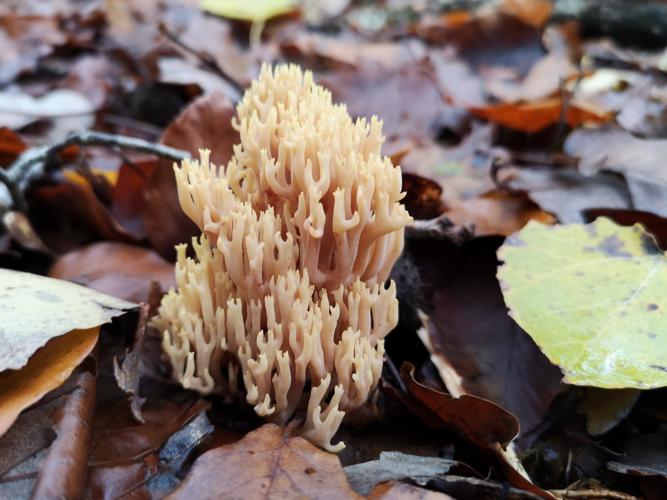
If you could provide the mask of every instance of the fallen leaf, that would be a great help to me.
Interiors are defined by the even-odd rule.
[[[17,370],[6,370],[0,374],[0,435],[4,434],[22,411],[40,399],[44,394],[61,385],[92,350],[98,340],[99,326],[94,328],[74,330],[67,334],[49,340],[46,344],[35,352],[25,366]]]
[[[166,291],[175,286],[174,267],[155,252],[149,249],[117,242],[98,242],[69,252],[58,258],[49,269],[49,277],[72,281],[103,293],[133,302],[150,302],[153,284],[158,284],[161,291]]]
[[[377,460],[370,461],[344,467],[345,474],[352,488],[361,495],[368,495],[381,482],[409,479],[411,481],[423,486],[432,478],[450,473],[463,467],[456,461],[437,457],[419,456],[396,452],[382,452]]]
[[[622,447],[624,454],[622,457],[608,463],[607,466],[610,470],[624,474],[643,476],[660,476],[667,479],[667,435],[664,431],[640,435],[632,437],[626,441]]]
[[[442,189],[438,183],[434,181],[416,174],[406,173],[402,174],[402,188],[406,194],[402,201],[405,206],[412,217],[416,219],[432,219],[441,215],[445,207],[441,199],[442,193]]]
[[[603,434],[611,430],[623,420],[632,410],[640,395],[641,391],[634,389],[620,389],[612,390],[587,387],[585,391],[579,410],[586,415],[586,427],[589,434],[596,436]]]
[[[532,219],[545,224],[552,224],[556,221],[552,215],[542,210],[524,195],[499,191],[492,191],[478,197],[466,200],[451,202],[445,213],[448,218],[456,224],[463,226],[473,225],[475,236],[496,235],[502,235],[507,236],[518,231]]]
[[[454,500],[452,497],[443,493],[413,486],[402,482],[392,481],[379,484],[376,486],[368,497],[371,500]]]
[[[413,406],[421,417],[426,417],[429,422],[437,427],[450,426],[467,439],[484,449],[488,448],[495,443],[500,443],[503,447],[510,443],[517,435],[519,431],[519,423],[516,417],[499,406],[492,402],[475,396],[463,395],[456,397],[438,391],[425,386],[417,382],[414,377],[414,367],[406,362],[401,368],[401,377],[407,388],[409,395],[422,405]]]
[[[601,207],[622,209],[632,207],[633,203],[628,188],[624,180],[613,174],[603,172],[593,175],[584,175],[573,169],[535,168],[523,168],[512,171],[507,185],[512,189],[524,191],[529,198],[539,205],[542,209],[557,216],[560,223],[576,223],[585,222],[584,212],[589,209]]]
[[[0,268],[0,296],[2,303],[0,310],[0,337],[4,338],[0,351],[0,371],[9,369],[14,370],[24,367],[35,351],[51,339],[71,331],[89,329],[108,322],[113,318],[135,307],[135,304],[106,295],[69,282]]]
[[[238,442],[211,450],[200,456],[183,482],[168,498],[172,499],[199,498],[252,498],[303,497],[307,498],[348,499],[360,498],[349,486],[337,457],[316,447],[301,437],[290,437],[276,424],[267,424],[249,433]]]
[[[122,363],[114,356],[114,376],[118,384],[119,388],[129,395],[131,399],[130,407],[133,415],[138,422],[146,423],[141,413],[141,407],[145,400],[145,398],[140,397],[141,369],[142,358],[141,358],[145,337],[148,318],[148,304],[141,304],[132,349],[126,350]]]
[[[21,137],[8,127],[0,127],[0,167],[5,167],[10,165],[27,147],[26,143],[21,138]]]
[[[532,221],[520,232],[509,238],[498,251],[498,258],[506,263],[498,271],[505,299],[513,317],[535,341],[550,360],[561,368],[568,383],[604,388],[625,388],[648,389],[667,385],[666,345],[664,341],[666,300],[662,294],[662,283],[667,277],[665,257],[653,238],[638,225],[628,228],[620,227],[607,219],[601,218],[588,225],[543,226]]]
[[[230,99],[219,93],[213,93],[201,97],[191,103],[174,121],[165,131],[161,140],[163,144],[188,151],[195,157],[198,157],[198,150],[204,147],[211,150],[211,161],[221,166],[227,163],[232,154],[232,146],[239,141],[238,133],[231,127],[231,118],[236,114]],[[144,193],[145,202],[144,223],[151,246],[163,256],[171,260],[175,260],[174,245],[188,241],[199,232],[196,227],[183,212],[178,201],[175,179],[171,162],[161,161],[158,168],[148,181]]]
[[[0,92],[0,125],[16,129],[20,128],[39,119],[59,118],[91,114],[95,111],[95,107],[86,96],[73,90],[65,89],[56,89],[38,98],[19,92],[4,91]]]
[[[568,137],[564,145],[564,150],[569,154],[579,158],[579,169],[586,174],[591,174],[601,169],[610,170],[621,173],[625,176],[633,201],[633,208],[667,216],[667,202],[664,197],[667,187],[667,175],[664,170],[662,160],[667,154],[667,139],[640,139],[623,130],[610,128],[582,129],[573,131]]]
[[[34,498],[81,498],[85,490],[88,470],[87,463],[91,434],[91,425],[96,398],[96,391],[95,378],[88,372],[83,372],[78,378],[74,391],[69,395],[64,407],[59,410],[59,419],[54,427],[59,436],[51,445],[48,455],[42,464],[33,492]]]
[[[499,8],[501,12],[515,16],[525,23],[536,28],[541,28],[549,18],[553,9],[552,3],[547,0],[503,0]]]
[[[201,399],[193,401],[191,397],[179,403],[163,396],[151,399],[146,403],[143,413],[145,423],[137,424],[126,401],[121,401],[102,412],[97,412],[93,422],[93,435],[89,466],[90,473],[86,498],[116,498],[120,496],[130,496],[140,498],[151,498],[151,489],[160,489],[158,485],[148,483],[173,469],[180,473],[181,460],[186,460],[194,447],[208,431],[208,420],[199,418],[211,406]],[[186,430],[184,435],[179,435],[179,430]],[[161,463],[161,457],[166,460]]]
[[[125,229],[106,206],[99,199],[90,183],[67,179],[56,185],[37,186],[31,192],[29,203],[31,214],[31,220],[36,231],[48,247],[57,253],[63,253],[95,240],[101,239],[129,243],[137,243],[136,238]]]
[[[0,16],[0,44],[4,48],[0,57],[0,84],[5,85],[23,72],[34,68],[40,58],[52,53],[53,47],[65,43],[65,36],[60,28],[56,17],[27,15],[23,16],[10,14]]]
[[[498,238],[474,238],[459,246],[446,242],[410,241],[406,252],[418,270],[420,279],[416,293],[422,293],[425,305],[420,306],[428,317],[425,327],[432,357],[448,390],[455,396],[469,394],[492,401],[516,415],[521,425],[520,445],[529,446],[524,441],[547,414],[550,404],[560,389],[560,372],[546,358],[527,334],[508,315],[499,285],[495,277],[497,262],[495,253],[502,240]]]
[[[574,128],[588,122],[595,123],[603,123],[609,121],[612,116],[607,112],[583,103],[570,102],[565,106],[560,98],[551,98],[528,103],[508,103],[494,104],[478,107],[471,107],[470,111],[477,116],[506,127],[530,133],[534,133],[554,124],[564,123]]]
[[[623,226],[631,226],[638,223],[645,227],[650,234],[655,237],[661,249],[667,250],[667,218],[661,217],[652,213],[636,210],[628,210],[608,208],[598,208],[596,209],[589,209],[584,212],[584,222],[591,222],[599,217],[605,217],[611,219],[617,224]]]
[[[477,197],[495,187],[490,175],[493,153],[491,144],[493,135],[493,127],[486,124],[475,123],[468,134],[457,144],[453,146],[445,146],[432,142],[422,142],[419,147],[413,147],[402,159],[401,164],[403,172],[417,174],[438,183],[442,190],[442,199],[446,206],[455,204],[457,200],[465,200]]]
[[[378,115],[383,121],[383,132],[389,140],[407,137],[414,138],[419,141],[436,137],[440,129],[445,128],[460,130],[468,120],[469,114],[464,110],[447,103],[438,86],[433,67],[429,59],[425,57],[404,65],[397,69],[387,69],[377,65],[368,65],[357,68],[341,68],[334,72],[326,72],[316,75],[316,81],[331,90],[335,101],[345,103],[351,115],[355,117]]]

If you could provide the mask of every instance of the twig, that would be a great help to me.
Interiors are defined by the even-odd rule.
[[[423,239],[430,238],[440,240],[447,240],[459,245],[470,239],[474,231],[474,226],[457,226],[444,214],[434,219],[420,220],[414,221],[406,227],[405,232],[406,237],[416,239]]]
[[[186,52],[191,54],[198,58],[205,67],[215,73],[231,86],[237,92],[239,96],[243,95],[244,88],[224,70],[210,54],[194,49],[185,43],[174,33],[169,30],[162,22],[159,26],[160,33],[177,46]]]
[[[43,176],[49,164],[59,152],[71,146],[110,146],[153,154],[162,157],[177,161],[190,157],[188,152],[136,138],[93,131],[82,131],[73,134],[62,141],[51,145],[31,149],[23,153],[6,171],[2,171],[0,181],[7,186],[11,196],[11,205],[5,208],[12,208],[22,211],[27,211],[27,203],[25,199],[24,192],[34,181]]]

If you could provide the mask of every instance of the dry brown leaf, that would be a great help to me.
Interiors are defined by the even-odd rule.
[[[155,252],[149,249],[117,242],[99,242],[72,251],[58,258],[49,270],[49,276],[76,282],[98,291],[133,302],[149,302],[153,283],[157,282],[164,292],[175,285],[173,265],[165,260]]]
[[[553,224],[556,220],[554,216],[542,210],[524,195],[507,193],[498,191],[492,191],[479,197],[467,200],[457,200],[451,204],[445,213],[448,218],[457,225],[466,226],[470,224],[474,224],[474,232],[476,236],[493,235],[500,235],[507,236],[518,231],[531,220],[536,220],[545,224]]]
[[[510,128],[530,133],[537,132],[551,125],[563,122],[572,127],[576,127],[586,122],[603,123],[611,120],[611,114],[604,110],[598,109],[586,104],[570,102],[564,108],[561,98],[551,98],[536,102],[514,104],[506,103],[470,108],[471,112],[477,116]]]
[[[231,119],[235,112],[233,105],[226,96],[215,92],[196,99],[179,115],[163,134],[161,142],[166,145],[188,151],[194,156],[198,156],[198,149],[206,148],[211,150],[211,161],[218,165],[225,165],[231,156],[233,144],[238,142],[238,134],[231,126]],[[199,232],[193,222],[188,219],[182,211],[178,200],[174,175],[171,162],[162,160],[144,189],[145,207],[143,222],[151,245],[163,256],[171,260],[175,258],[174,245],[188,241]]]
[[[414,367],[409,363],[405,363],[401,368],[401,377],[407,388],[410,398],[414,400],[410,408],[432,424],[439,427],[450,426],[466,438],[482,448],[487,448],[496,443],[500,443],[503,447],[510,443],[519,433],[519,423],[516,417],[495,403],[475,396],[463,395],[456,397],[438,391],[417,382],[414,377]]]
[[[453,497],[443,493],[422,488],[398,481],[391,481],[378,484],[368,496],[369,500],[454,500]]]
[[[536,28],[542,28],[549,18],[553,9],[552,2],[545,0],[503,0],[500,5],[500,11],[515,16],[525,23]]]
[[[92,350],[97,341],[99,333],[99,327],[82,330],[76,330],[51,340],[31,357],[26,366],[18,370],[6,370],[0,374],[0,435],[5,433],[23,409],[38,401],[44,394],[61,385]]]
[[[96,397],[96,379],[88,372],[83,372],[78,376],[75,389],[69,396],[63,408],[59,409],[58,414],[59,419],[55,426],[58,436],[49,449],[49,453],[42,465],[33,492],[33,498],[80,498],[85,490],[87,475],[87,462],[91,436],[91,424]]]
[[[198,498],[274,498],[353,499],[360,498],[349,486],[337,456],[319,449],[301,437],[292,437],[275,424],[267,424],[249,433],[238,442],[208,451],[196,460],[189,474],[183,482],[168,498],[172,500]]]

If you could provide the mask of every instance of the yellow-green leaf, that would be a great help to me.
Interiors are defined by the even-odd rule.
[[[51,339],[76,329],[89,329],[108,322],[114,317],[136,307],[134,304],[73,283],[37,275],[4,269],[0,269],[0,372],[8,369],[15,370],[22,368],[37,349],[43,346]]]
[[[277,16],[289,13],[295,9],[297,4],[296,0],[202,0],[201,7],[204,11],[223,17],[254,22],[261,22]]]
[[[556,226],[546,226],[533,222],[507,240],[497,253],[503,263],[498,272],[505,300],[513,318],[534,340],[550,360],[561,368],[568,383],[606,388],[632,388],[643,389],[667,386],[667,260],[655,241],[641,226],[621,227],[607,219],[601,218],[588,225],[575,224]]]
[[[41,399],[43,395],[64,383],[72,372],[85,358],[92,350],[96,343],[99,335],[99,326],[83,330],[76,330],[50,340],[33,355],[25,366],[19,370],[6,370],[0,374],[0,436],[5,433],[23,410]]]

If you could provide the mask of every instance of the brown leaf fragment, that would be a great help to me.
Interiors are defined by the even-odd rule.
[[[167,499],[213,498],[222,499],[237,498],[298,498],[327,499],[353,499],[360,498],[348,484],[337,456],[317,448],[301,437],[291,437],[275,424],[267,424],[249,433],[238,442],[208,451],[197,459],[185,480]]]
[[[378,484],[373,490],[368,497],[369,500],[454,500],[453,497],[443,493],[422,488],[398,481],[389,481]]]
[[[46,393],[62,384],[74,370],[92,350],[98,340],[99,326],[85,330],[75,330],[69,333],[52,339],[35,352],[24,367],[18,370],[6,370],[0,374],[0,435],[4,434],[17,417],[21,411],[37,401]]]
[[[231,127],[231,119],[235,114],[234,106],[228,98],[221,93],[215,92],[196,99],[179,115],[165,131],[160,142],[163,144],[188,151],[197,158],[199,148],[207,148],[211,150],[211,161],[219,166],[225,166],[232,154],[232,146],[239,141],[238,133]],[[175,260],[174,245],[188,241],[199,232],[193,222],[184,214],[178,201],[175,179],[171,162],[162,160],[155,172],[148,181],[144,190],[144,205],[143,223],[152,247],[169,260]]]
[[[659,476],[663,478],[667,478],[667,434],[664,430],[649,434],[642,434],[632,437],[625,442],[622,448],[624,454],[615,460],[608,463],[607,466],[610,470],[623,474],[638,476]]]
[[[153,283],[157,283],[164,292],[175,285],[173,265],[152,250],[119,242],[99,242],[73,250],[58,258],[49,270],[49,276],[69,280],[110,295],[134,302],[149,302]]]
[[[33,498],[80,498],[85,490],[88,469],[87,462],[91,437],[91,425],[96,396],[96,380],[89,372],[84,372],[78,376],[77,385],[58,415],[58,421],[55,426],[58,436],[51,446],[47,457],[41,466],[33,494]]]
[[[424,312],[428,317],[425,326],[431,348],[432,357],[449,391],[454,395],[470,394],[492,401],[519,418],[522,433],[519,441],[539,424],[547,413],[550,403],[560,389],[561,371],[550,363],[526,333],[520,329],[507,313],[498,281],[495,276],[497,267],[496,250],[502,239],[485,237],[472,239],[459,246],[444,241],[436,242],[429,240],[411,241],[408,250],[410,257],[419,270],[425,302]]]
[[[409,406],[411,410],[415,410],[420,416],[425,417],[430,424],[439,427],[449,426],[477,445],[485,449],[495,443],[500,443],[503,447],[510,443],[519,433],[519,423],[516,417],[501,407],[490,401],[475,396],[463,395],[458,398],[435,390],[425,386],[416,381],[414,377],[414,367],[407,362],[401,368],[401,378],[406,385],[410,399],[414,404]]]
[[[379,459],[356,464],[345,467],[345,474],[352,487],[360,494],[367,495],[380,483],[393,480],[406,480],[413,481],[422,486],[434,477],[451,473],[469,472],[472,476],[477,475],[474,471],[456,461],[438,457],[412,455],[399,452],[381,452]]]
[[[601,123],[609,122],[612,115],[605,110],[599,109],[583,103],[573,102],[565,104],[561,98],[548,98],[543,100],[527,103],[505,103],[476,107],[470,109],[473,114],[477,116],[506,127],[530,133],[537,132],[551,125],[563,122],[573,128],[586,122]]]
[[[119,387],[131,397],[131,410],[134,417],[141,423],[146,423],[141,413],[141,407],[145,400],[139,393],[141,378],[141,357],[147,320],[149,315],[149,306],[146,304],[141,304],[139,310],[139,317],[135,334],[132,348],[126,351],[125,357],[121,363],[114,356],[114,375]]]

